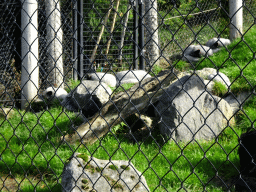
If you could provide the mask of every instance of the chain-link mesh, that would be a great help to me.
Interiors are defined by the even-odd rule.
[[[24,0],[20,1],[2,0],[0,6],[0,191],[255,191],[255,134],[254,125],[256,120],[255,111],[255,92],[256,80],[254,75],[255,67],[256,3],[252,0],[243,0],[237,15],[243,8],[243,36],[229,42],[229,36],[234,17],[229,15],[229,1],[217,0],[208,1],[204,0],[189,1],[185,0],[159,1],[143,0],[134,1],[118,0],[114,1],[98,0],[92,1],[44,0]],[[212,41],[207,41],[213,38],[218,38]]]

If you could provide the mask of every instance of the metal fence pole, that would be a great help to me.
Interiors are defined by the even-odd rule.
[[[21,87],[21,100],[22,98],[21,105],[22,109],[26,108],[26,104],[32,100],[36,98],[39,85],[39,76],[38,57],[39,53],[38,46],[38,15],[37,17],[38,5],[37,0],[23,0],[22,3],[21,20],[22,20],[21,24],[22,36],[22,64]]]
[[[78,39],[79,45],[78,43],[79,48],[79,52],[78,63],[79,74],[79,78],[80,80],[83,76],[83,49],[84,51],[83,44],[83,22],[84,24],[83,19],[83,0],[78,0],[78,23],[79,21],[78,30]]]
[[[138,8],[137,4],[138,4],[137,0],[134,0],[133,9],[133,49],[134,47],[133,61],[134,69],[138,69],[138,59],[137,61],[138,55]],[[131,71],[131,66],[130,69]]]
[[[77,1],[75,1],[77,0],[73,1],[73,10],[72,15],[73,13],[73,19],[72,17],[73,21],[73,78],[74,80],[78,80],[78,68],[77,51]]]
[[[143,7],[144,5],[143,0],[139,0],[139,53],[140,57],[139,61],[140,61],[139,63],[139,67],[141,70],[145,70],[145,66],[144,53],[144,20],[143,22],[144,18],[143,15],[144,17]]]
[[[243,0],[230,0],[229,3],[229,8],[230,26],[230,39],[233,40],[239,37],[243,34]]]

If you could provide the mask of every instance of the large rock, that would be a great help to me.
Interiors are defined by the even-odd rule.
[[[230,80],[229,79],[226,75],[221,72],[217,72],[217,70],[213,68],[204,68],[201,70],[197,70],[196,73],[201,77],[206,80],[214,81],[219,82],[220,82],[228,88],[231,84]]]
[[[66,108],[71,111],[73,111],[78,112],[76,111],[82,110],[84,115],[87,116],[91,116],[97,112],[98,112],[101,107],[108,101],[112,93],[111,89],[104,83],[103,82],[87,80],[83,80],[82,83],[69,93],[67,97],[65,98],[61,104]]]
[[[205,87],[204,80],[194,74],[193,76],[185,76],[180,79],[171,85],[161,97],[157,106],[156,114],[160,119],[160,130],[162,134],[168,138],[172,138],[177,141],[190,141],[194,139],[202,139],[209,140],[214,138],[226,127],[227,123],[231,119],[233,112],[231,108],[228,103],[224,100],[216,96],[211,95],[205,91]]]
[[[103,160],[97,159],[93,157],[89,157],[84,154],[77,154],[77,152],[65,166],[62,176],[62,192],[75,192],[90,191],[92,190],[105,192],[110,191],[116,192],[121,191],[126,192],[130,191],[139,192],[149,191],[146,181],[143,175],[137,170],[135,168],[131,162],[122,160],[116,161],[118,160]]]
[[[116,85],[116,77],[114,75],[101,72],[96,72],[98,73],[93,73],[87,74],[87,80],[91,80],[103,82],[112,87],[115,87]]]
[[[116,75],[117,86],[118,86],[125,83],[138,83],[138,82],[148,78],[152,78],[151,77],[146,71],[140,70],[137,70],[133,71],[125,71],[117,72]]]

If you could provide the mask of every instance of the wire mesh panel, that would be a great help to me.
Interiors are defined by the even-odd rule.
[[[133,64],[133,7],[129,1],[87,1],[83,3],[84,11],[83,15],[84,23],[84,54],[86,55],[87,65],[85,62],[85,69],[87,69],[88,62],[92,61],[94,66],[101,71],[108,69],[112,66],[114,70],[129,69]]]
[[[0,191],[147,191],[255,191],[255,120],[255,89],[256,17],[254,1],[241,1],[241,6],[235,12],[243,15],[243,31],[240,37],[231,41],[228,37],[232,25],[238,29],[234,21],[235,15],[229,15],[229,3],[238,1],[208,1],[204,0],[192,1],[183,0],[173,1],[153,1],[147,0],[135,2],[119,0],[109,1],[28,0],[14,1],[7,0],[0,3],[0,156]],[[134,61],[145,62],[146,70],[133,70]],[[83,76],[76,62],[84,60]],[[142,20],[135,25],[132,21],[136,15]],[[77,80],[76,73],[81,75],[81,80]],[[137,34],[146,36],[135,38]],[[86,69],[93,68],[89,74]]]

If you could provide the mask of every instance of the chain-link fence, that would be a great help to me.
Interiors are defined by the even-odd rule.
[[[256,120],[255,106],[256,102],[255,95],[256,46],[255,39],[256,3],[251,0],[238,1],[206,0],[189,1],[185,0],[131,1],[122,0],[110,1],[27,0],[17,1],[5,0],[0,2],[0,161],[0,191],[252,191],[256,191],[255,172],[254,125]],[[229,16],[229,3],[240,3],[235,14],[243,14],[243,35],[235,40],[229,41],[230,26],[234,25],[235,15]]]

